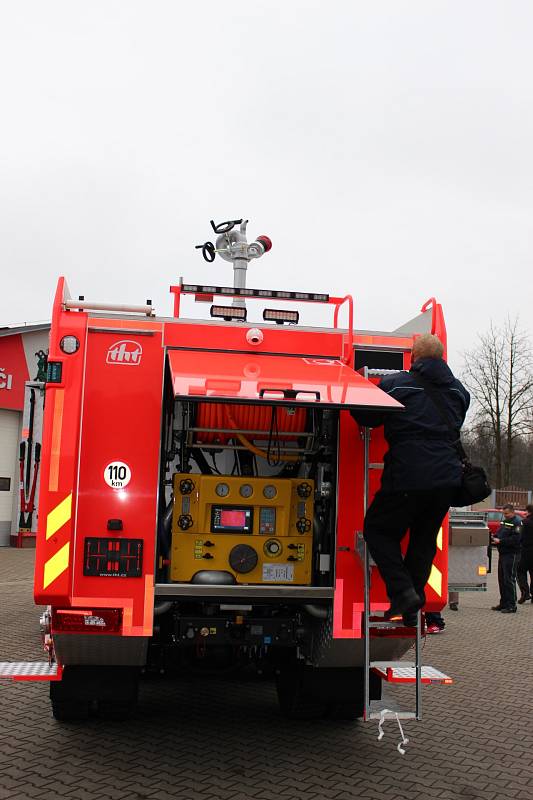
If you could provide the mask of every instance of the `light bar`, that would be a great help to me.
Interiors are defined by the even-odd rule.
[[[231,321],[232,319],[236,319],[246,321],[247,317],[247,310],[245,307],[233,306],[228,307],[219,305],[212,305],[210,311],[211,317],[223,318],[227,321]]]
[[[202,285],[181,284],[181,292],[185,294],[236,296],[267,299],[299,300],[305,302],[318,302],[329,303],[329,295],[320,293],[311,293],[290,291],[257,289]]]
[[[294,324],[298,324],[299,320],[299,312],[295,310],[264,309],[263,314],[263,319],[266,321],[273,321],[277,324],[284,324],[285,322]]]

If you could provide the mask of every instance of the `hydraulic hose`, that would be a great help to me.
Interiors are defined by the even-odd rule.
[[[271,422],[271,407],[240,404],[200,403],[198,408],[197,425],[202,428],[228,428],[227,415],[229,411],[234,425],[229,427],[234,427],[263,432],[254,436],[255,439],[263,439],[268,440]],[[284,439],[293,439],[295,433],[305,430],[306,412],[305,408],[295,408],[294,413],[286,414],[278,413],[278,430],[284,434]],[[198,444],[219,442],[225,444],[232,434],[209,431],[203,431],[196,436]]]
[[[316,618],[321,619],[326,619],[328,615],[328,608],[314,604],[304,604],[303,608],[307,613]]]
[[[265,451],[257,447],[248,439],[243,434],[235,432],[238,439],[249,451],[262,458],[268,460],[270,455]],[[299,461],[300,459],[299,455],[283,454],[280,453],[276,455],[276,461],[291,462]],[[226,406],[226,415],[230,426],[236,430],[237,426],[231,415],[229,410]]]

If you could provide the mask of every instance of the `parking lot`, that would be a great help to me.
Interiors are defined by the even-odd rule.
[[[501,615],[489,609],[497,600],[495,578],[491,575],[488,594],[462,594],[459,613],[446,612],[446,633],[426,639],[423,660],[453,676],[455,685],[424,688],[423,721],[405,723],[410,740],[404,757],[397,752],[398,730],[396,723],[386,722],[384,740],[377,742],[377,722],[288,722],[279,715],[274,687],[270,683],[235,677],[190,677],[177,684],[166,677],[149,679],[142,684],[139,709],[128,723],[96,721],[64,725],[53,720],[49,706],[47,684],[3,682],[0,687],[0,798],[20,798],[96,800],[100,798],[168,800],[175,798],[230,800],[274,800],[279,798],[401,800],[421,799],[460,800],[503,798],[533,800],[533,603],[520,607],[517,615]],[[2,628],[0,660],[42,660],[38,630],[38,610],[32,604],[32,550],[0,549],[0,601]]]

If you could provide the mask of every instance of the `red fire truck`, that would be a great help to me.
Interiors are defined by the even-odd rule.
[[[383,681],[416,683],[417,709],[400,716],[420,717],[420,685],[451,680],[419,662],[423,615],[415,632],[381,616],[389,604],[380,575],[372,566],[361,535],[365,510],[380,482],[385,444],[380,430],[359,429],[349,409],[379,409],[402,414],[402,406],[377,387],[381,373],[409,368],[414,337],[429,330],[447,342],[442,308],[432,297],[414,318],[392,332],[355,330],[354,299],[313,292],[247,288],[245,272],[250,262],[271,250],[268,236],[247,242],[245,220],[232,220],[213,227],[217,240],[200,246],[206,261],[218,256],[234,265],[233,287],[180,283],[172,287],[173,317],[157,317],[150,301],[142,306],[114,306],[72,299],[64,278],[60,278],[54,299],[47,378],[35,575],[35,602],[46,606],[41,623],[48,662],[2,664],[0,672],[15,678],[49,680],[53,715],[60,720],[85,718],[93,712],[116,718],[128,715],[136,700],[140,673],[150,670],[173,672],[198,668],[252,667],[275,675],[281,711],[293,717],[373,718],[393,713],[378,706]],[[447,599],[447,525],[443,526],[427,591],[426,610],[441,610]],[[332,308],[331,327],[300,325],[299,314],[312,303]],[[209,302],[210,319],[191,319],[181,315],[185,299]],[[398,661],[414,645],[416,662]],[[347,323],[340,328],[339,316],[346,309]],[[252,311],[264,305],[261,321]]]

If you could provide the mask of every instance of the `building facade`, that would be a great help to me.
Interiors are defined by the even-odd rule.
[[[45,323],[15,328],[0,328],[0,547],[16,542],[21,527],[25,532],[36,530],[37,515],[31,506],[37,507],[38,493],[38,455],[41,441],[42,415],[44,400],[44,385],[50,325]]]

